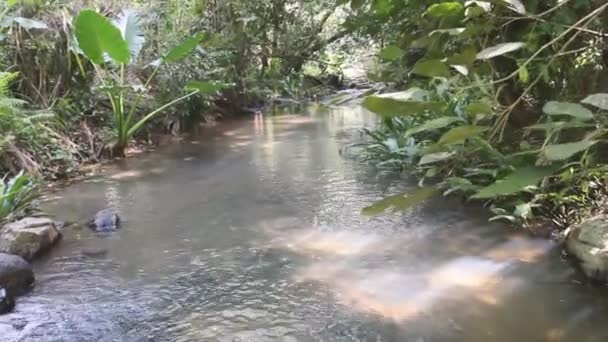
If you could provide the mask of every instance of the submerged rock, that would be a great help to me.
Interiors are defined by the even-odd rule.
[[[580,260],[582,268],[586,275],[594,279],[602,281],[608,280],[608,216],[599,216],[588,220],[572,228],[567,238],[566,243],[567,251]]]
[[[5,225],[0,236],[0,252],[17,255],[29,260],[46,251],[60,238],[60,234],[55,225],[54,221],[48,218],[41,217],[39,218],[27,218]]]
[[[13,297],[9,295],[7,291],[3,288],[0,288],[0,315],[2,315],[10,312],[14,309],[15,305],[15,301]]]
[[[88,226],[98,232],[108,232],[113,231],[120,228],[121,219],[116,210],[112,209],[104,209],[97,213],[93,219],[88,222]]]
[[[16,296],[21,295],[30,290],[34,282],[34,275],[32,267],[26,260],[19,256],[2,253],[0,253],[0,287],[6,290],[8,296]]]

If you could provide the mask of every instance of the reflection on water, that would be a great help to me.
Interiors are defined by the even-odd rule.
[[[559,252],[549,243],[512,234],[507,227],[489,223],[477,212],[442,198],[398,215],[369,219],[359,214],[361,208],[383,195],[405,190],[405,182],[378,174],[355,160],[341,157],[346,146],[358,140],[360,128],[373,125],[377,119],[360,109],[346,108],[331,109],[313,108],[270,117],[257,116],[249,120],[229,122],[202,131],[199,137],[106,168],[105,176],[77,184],[49,197],[48,209],[68,221],[84,222],[101,207],[116,206],[124,218],[123,230],[103,238],[78,225],[67,230],[60,246],[36,264],[37,286],[31,294],[19,299],[17,312],[0,318],[1,341],[459,341],[608,341],[608,328],[603,321],[607,313],[608,297],[603,289],[581,285],[572,268],[560,259]]]

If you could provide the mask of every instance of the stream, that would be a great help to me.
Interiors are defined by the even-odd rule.
[[[608,341],[608,291],[586,283],[552,243],[527,237],[507,226],[489,222],[482,209],[466,207],[455,200],[439,198],[402,213],[370,218],[359,215],[362,208],[374,201],[414,186],[394,176],[383,176],[345,152],[348,145],[360,140],[360,128],[376,125],[376,117],[357,106],[327,109],[313,105],[299,110],[221,123],[217,127],[203,129],[197,136],[103,168],[102,175],[73,185],[51,195],[43,207],[60,218],[83,223],[103,207],[118,207],[125,222],[120,232],[100,236],[79,224],[65,229],[62,242],[35,265],[37,285],[29,295],[19,298],[15,313],[0,317],[0,341],[410,341],[414,342],[561,341]]]

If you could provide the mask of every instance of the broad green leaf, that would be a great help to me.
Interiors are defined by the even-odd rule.
[[[414,190],[408,193],[401,194],[394,196],[388,197],[362,210],[362,214],[368,216],[376,216],[381,214],[390,209],[394,212],[406,210],[407,209],[420,204],[438,194],[439,192],[436,188],[428,187],[422,187]]]
[[[383,60],[393,61],[402,58],[404,55],[404,51],[400,48],[394,45],[390,45],[383,49],[380,55]]]
[[[493,113],[493,111],[492,107],[489,103],[481,101],[477,101],[479,102],[474,102],[469,104],[465,109],[466,114],[474,117],[481,114],[488,115]]]
[[[520,49],[526,46],[526,44],[522,42],[512,42],[508,43],[504,43],[493,46],[485,49],[478,53],[476,57],[479,60],[485,60],[489,59],[509,53]]]
[[[377,12],[382,14],[386,14],[390,12],[393,9],[394,5],[391,0],[374,0],[372,3],[372,9]]]
[[[180,44],[174,47],[163,57],[163,61],[171,63],[177,62],[187,57],[192,54],[198,45],[204,38],[204,34],[198,34],[184,41]]]
[[[419,114],[429,111],[437,111],[442,108],[442,104],[437,102],[400,101],[388,98],[372,97],[367,97],[363,102],[363,107],[377,114],[384,116],[412,115]]]
[[[594,118],[593,114],[591,111],[579,104],[566,102],[562,102],[550,101],[543,108],[543,112],[548,115],[566,115],[582,120],[589,120]]]
[[[74,24],[76,37],[80,48],[87,57],[95,64],[100,64],[104,63],[104,53],[107,53],[115,62],[125,64],[129,62],[130,54],[127,43],[122,37],[120,30],[105,17],[98,13],[92,10],[82,10],[76,18]]]
[[[538,124],[526,127],[526,129],[533,130],[559,130],[571,128],[591,128],[596,126],[593,124],[588,124],[578,121],[556,121],[554,122],[550,122]]]
[[[440,145],[451,145],[461,143],[470,138],[475,137],[488,130],[488,128],[486,127],[471,125],[467,125],[463,126],[459,126],[454,128],[444,134],[440,139],[438,143]]]
[[[591,147],[597,143],[597,141],[589,140],[578,141],[580,142],[549,145],[544,148],[543,153],[545,157],[549,160],[554,161],[559,161],[566,160],[575,155],[579,153],[587,150]]]
[[[120,30],[123,38],[126,42],[130,52],[132,59],[136,59],[138,56],[145,43],[144,33],[139,22],[139,18],[136,12],[132,10],[123,10],[119,16],[115,24]]]
[[[432,5],[428,8],[427,13],[430,16],[438,18],[443,17],[454,16],[458,16],[463,14],[464,10],[464,6],[458,2],[453,1],[451,2],[445,2]]]
[[[421,159],[418,164],[420,166],[426,165],[442,161],[452,158],[456,153],[454,152],[436,152],[438,153],[433,153],[424,155]]]
[[[393,93],[366,97],[362,104],[364,108],[368,109],[370,111],[383,116],[407,115],[411,115],[423,113],[427,111],[438,111],[443,108],[443,104],[439,102],[429,102],[410,100],[408,99],[414,97],[414,93],[401,92],[397,93]]]
[[[449,76],[450,72],[449,67],[445,63],[440,60],[424,60],[426,61],[421,61],[416,64],[413,69],[412,73],[428,77],[442,77]]]
[[[528,187],[537,185],[544,178],[553,174],[558,169],[555,167],[539,167],[531,166],[516,170],[511,174],[505,178],[497,181],[493,184],[487,187],[482,189],[470,198],[477,199],[489,199],[516,194],[524,190]]]
[[[202,93],[205,94],[214,94],[223,89],[226,88],[226,85],[217,83],[201,81],[189,81],[185,87],[186,90],[197,90]]]
[[[441,117],[436,119],[428,121],[420,125],[410,129],[406,131],[405,136],[410,136],[425,131],[439,129],[444,128],[454,123],[464,121],[460,118],[456,117]]]
[[[594,94],[589,96],[582,101],[582,103],[590,105],[598,108],[604,110],[608,110],[608,93],[597,93],[599,94]]]
[[[447,63],[451,65],[460,65],[471,66],[474,62],[476,58],[477,54],[477,51],[472,47],[467,47],[461,52],[452,56],[447,59]]]

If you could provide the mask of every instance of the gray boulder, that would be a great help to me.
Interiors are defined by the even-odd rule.
[[[0,252],[17,255],[29,260],[31,260],[49,249],[60,238],[60,234],[55,225],[54,221],[48,218],[41,217],[31,218],[27,218],[5,225],[0,234]]]
[[[0,315],[2,315],[10,312],[14,309],[15,305],[15,301],[13,297],[9,295],[7,291],[3,288],[0,288]]]
[[[112,209],[104,209],[97,213],[93,219],[88,222],[89,227],[94,230],[98,232],[110,232],[120,228],[121,219],[116,210]]]
[[[568,235],[566,242],[567,251],[581,261],[581,266],[586,275],[594,279],[602,281],[608,280],[608,216],[599,216],[590,219],[572,228]]]
[[[32,267],[26,260],[19,256],[1,253],[0,254],[0,288],[4,288],[6,290],[7,296],[12,297],[24,294],[32,288],[35,279]]]

